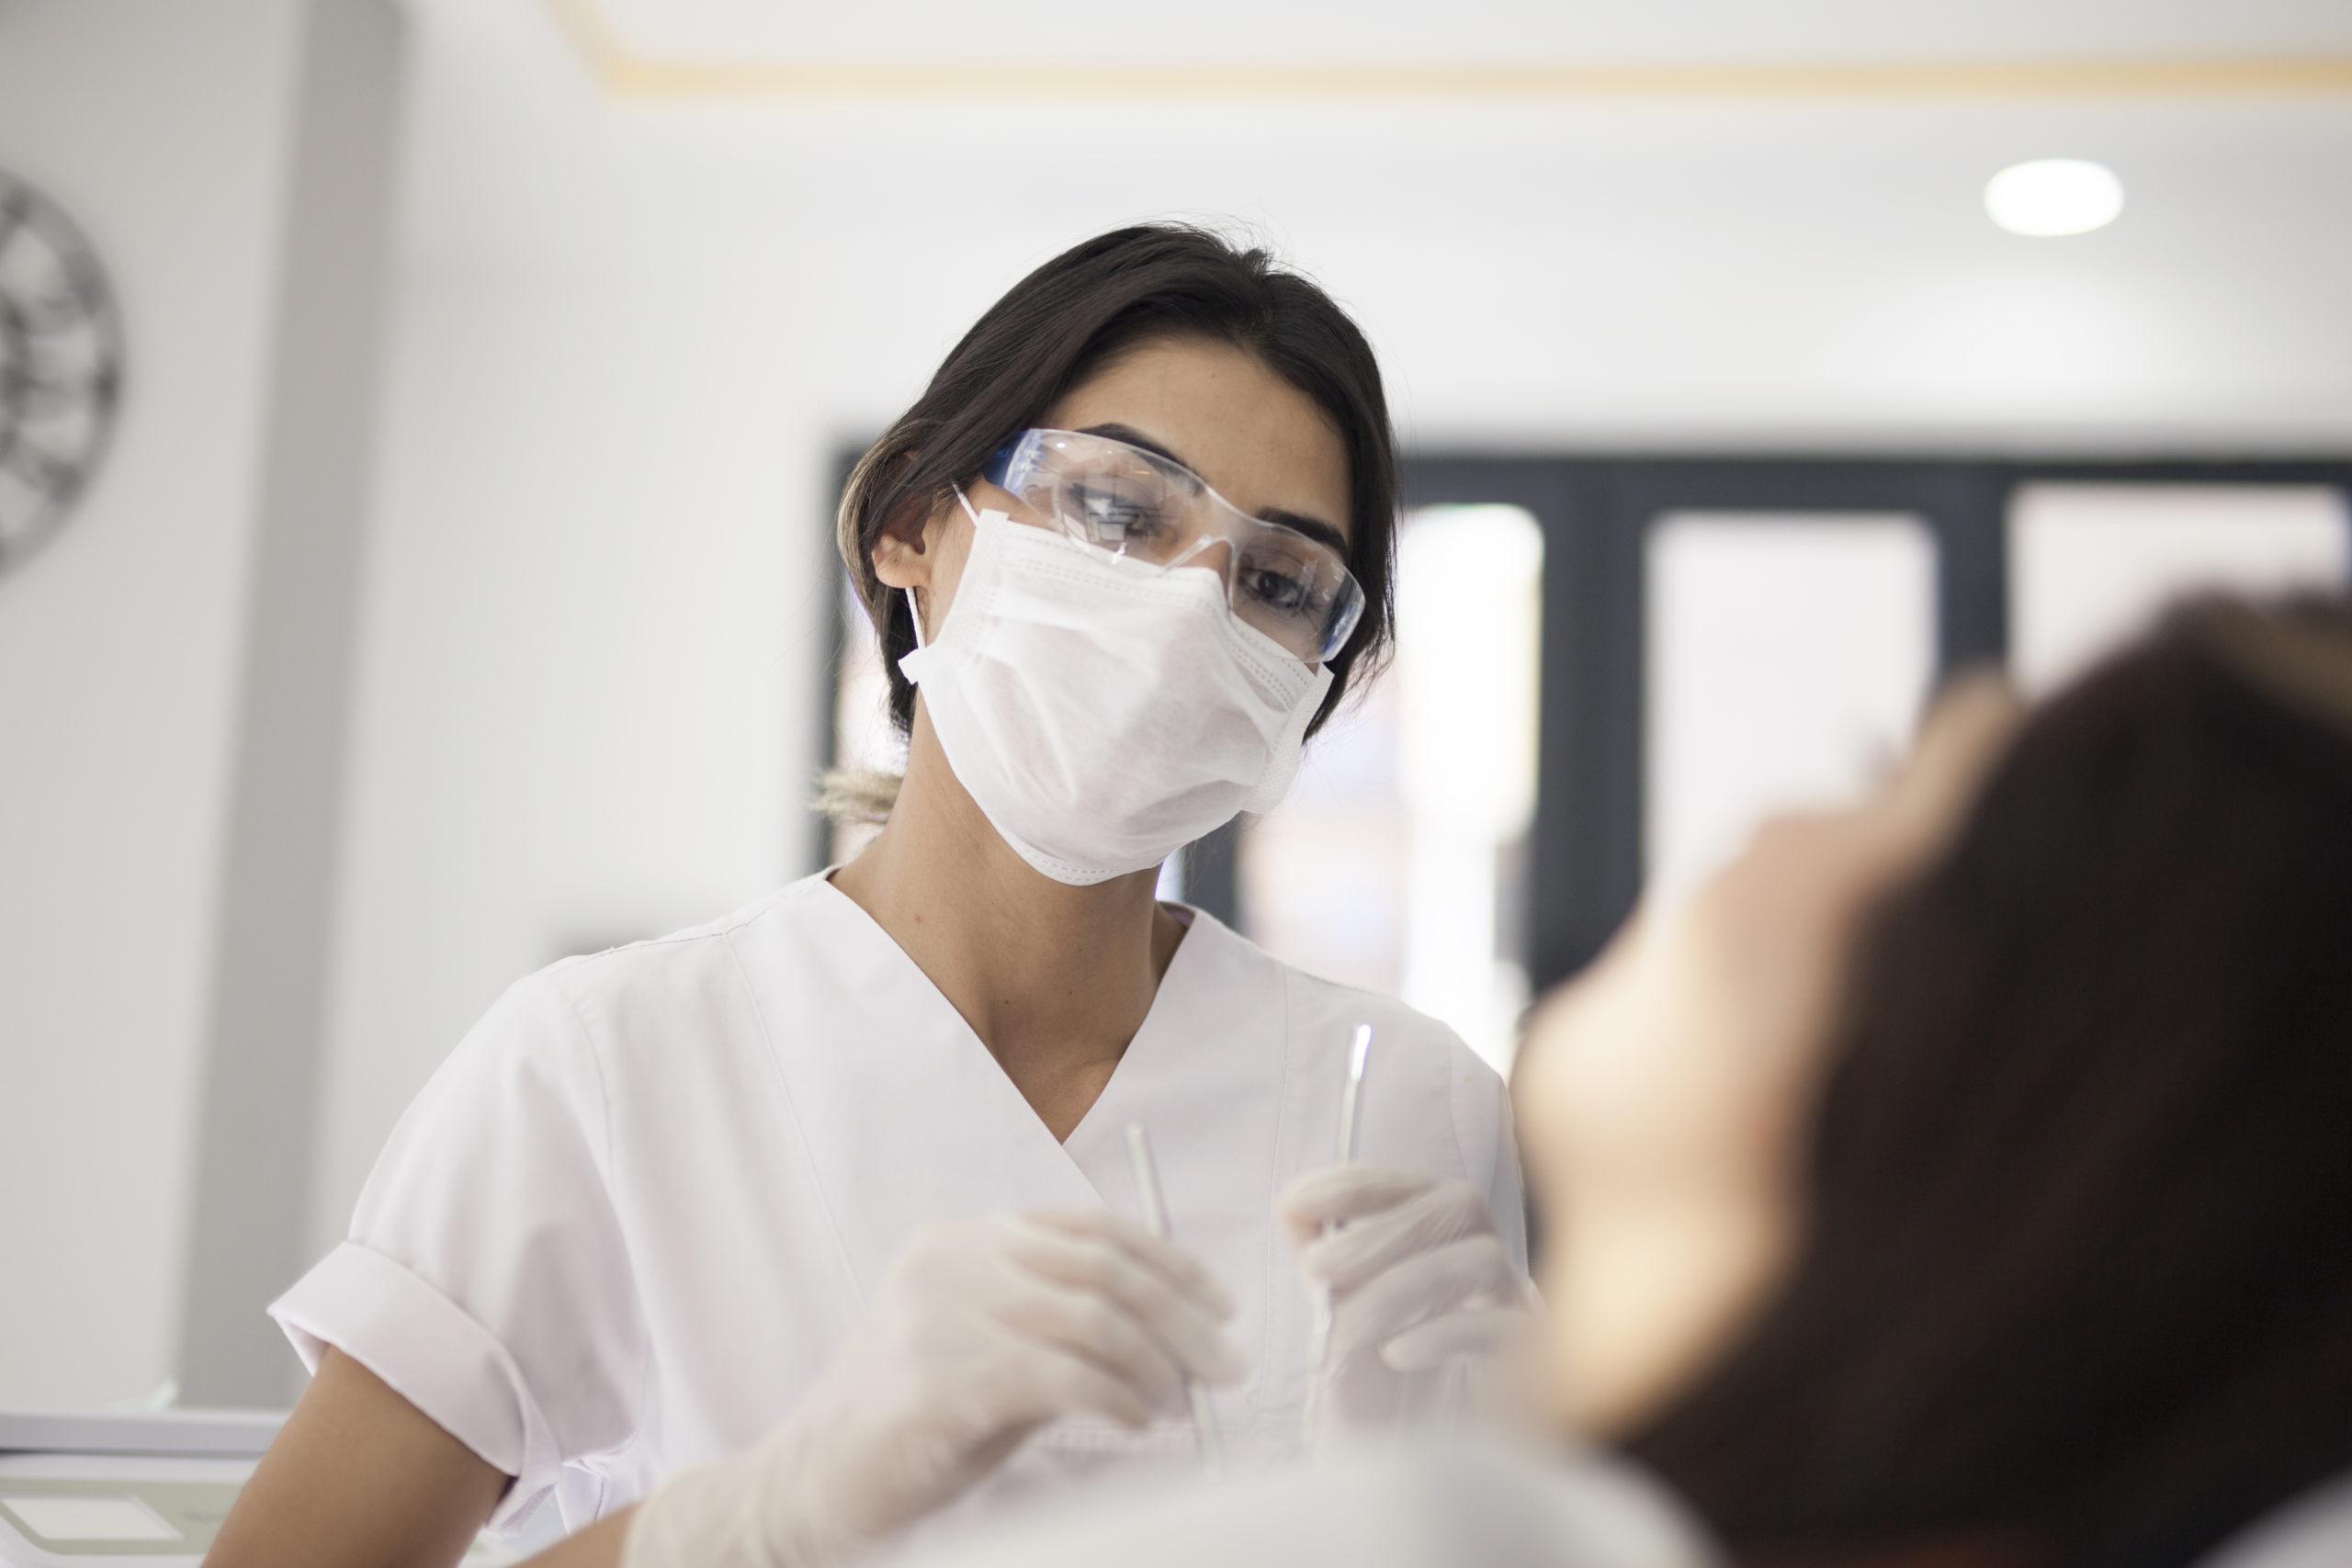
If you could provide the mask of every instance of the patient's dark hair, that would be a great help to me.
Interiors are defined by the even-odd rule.
[[[2264,609],[2218,601],[2192,606],[2037,713],[1991,779],[1946,858],[1883,903],[1862,947],[1811,1151],[1809,1229],[1782,1294],[1720,1364],[1630,1443],[1694,1502],[1744,1561],[1829,1562],[1973,1547],[1992,1560],[2150,1566],[2188,1562],[2230,1529],[2352,1461],[2352,607],[2308,599]]]
[[[1283,266],[1263,248],[1242,248],[1206,230],[1173,223],[1123,228],[1079,244],[1023,278],[987,311],[949,354],[922,394],[864,456],[848,480],[836,520],[840,552],[880,637],[893,719],[902,732],[911,726],[914,694],[897,666],[914,640],[904,596],[878,582],[872,550],[884,529],[917,522],[978,476],[989,458],[1017,432],[1038,424],[1057,399],[1125,351],[1164,338],[1198,337],[1243,348],[1313,400],[1342,439],[1348,457],[1351,501],[1349,568],[1365,592],[1365,609],[1348,644],[1329,662],[1335,677],[1313,727],[1329,717],[1354,675],[1382,657],[1390,637],[1396,474],[1393,435],[1377,361],[1359,327],[1318,285]]]

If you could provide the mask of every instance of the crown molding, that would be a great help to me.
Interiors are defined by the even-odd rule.
[[[1340,101],[1715,99],[1735,100],[2123,98],[2328,96],[2352,94],[2352,55],[2140,59],[1799,62],[1724,64],[1532,62],[1521,64],[1170,65],[1058,63],[1006,66],[757,58],[722,61],[637,53],[619,37],[593,0],[546,0],[603,94],[620,100],[1045,99]]]

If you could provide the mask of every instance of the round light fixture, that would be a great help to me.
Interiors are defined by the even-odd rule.
[[[2055,237],[2086,232],[2105,226],[2119,215],[2124,204],[2123,186],[2116,175],[2103,164],[2078,159],[2045,159],[2018,164],[1999,171],[1988,183],[1984,193],[1986,209],[1994,223],[2009,232],[2034,237]]]

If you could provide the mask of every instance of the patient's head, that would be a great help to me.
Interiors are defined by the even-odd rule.
[[[1539,1023],[1519,1098],[1543,1197],[1565,1231],[1545,1276],[1568,1350],[1571,1413],[1620,1438],[1678,1484],[1744,1555],[1819,1557],[1961,1544],[2020,1557],[2182,1562],[2228,1527],[2352,1459],[2352,612],[2311,602],[2262,611],[2220,603],[2195,607],[2029,716],[2009,739],[1980,710],[1865,812],[1782,829],[1680,916],[1651,920],[1623,955]],[[1633,1055],[1642,1012],[1685,1014],[1652,1033],[1716,1032],[1715,1111],[1645,1167],[1636,1134],[1588,1161],[1575,1140],[1605,1111],[1608,1059]],[[1657,1220],[1649,1243],[1610,1247],[1611,1204]],[[1623,1293],[1647,1271],[1658,1330]],[[1614,1343],[1629,1345],[1636,1377],[1617,1376]]]

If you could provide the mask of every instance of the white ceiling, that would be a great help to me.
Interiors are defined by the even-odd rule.
[[[804,0],[550,0],[584,7],[619,46],[639,57],[743,64],[767,62],[1058,62],[1330,65],[1469,62],[1724,63],[2244,57],[2352,52],[2352,5],[2343,0],[1185,0],[1185,4],[1106,4],[1100,0],[896,0],[896,4],[810,4]]]
[[[2352,94],[1651,98],[1295,102],[892,95],[630,99],[603,91],[551,0],[410,0],[422,47],[408,162],[406,267],[447,288],[519,277],[532,294],[573,279],[635,312],[705,307],[744,322],[699,328],[771,359],[811,432],[867,431],[897,410],[978,310],[1025,270],[1086,234],[1145,216],[1239,220],[1332,286],[1359,311],[1390,367],[1400,417],[1422,442],[1738,441],[1784,445],[2338,446],[2352,438],[2352,299],[2340,283],[2352,225]],[[1984,220],[1983,183],[2005,164],[2039,156],[2091,156],[2121,174],[2130,202],[2113,228],[2069,241],[2020,241]],[[2257,21],[2352,15],[2352,8],[2252,5]],[[671,14],[712,18],[742,0],[693,0]]]

